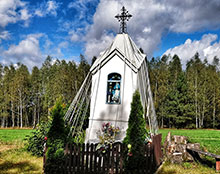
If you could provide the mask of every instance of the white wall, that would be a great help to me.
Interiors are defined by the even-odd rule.
[[[122,60],[116,55],[112,59],[105,64],[102,68],[93,75],[92,80],[92,94],[90,108],[90,116],[89,127],[86,134],[86,142],[93,142],[98,140],[96,132],[100,129],[103,123],[111,122],[111,123],[120,128],[121,132],[119,139],[123,139],[125,135],[128,124],[128,120],[130,112],[130,106],[132,99],[133,94],[137,87],[137,74]],[[107,78],[109,74],[114,72],[121,74],[121,91],[120,89],[121,104],[107,104],[106,102],[107,82]]]

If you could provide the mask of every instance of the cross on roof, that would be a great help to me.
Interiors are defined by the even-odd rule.
[[[122,11],[121,14],[118,14],[114,17],[117,18],[120,23],[120,33],[127,33],[127,29],[126,22],[127,21],[132,17],[132,15],[128,13],[129,12],[125,9],[124,5],[121,10]]]

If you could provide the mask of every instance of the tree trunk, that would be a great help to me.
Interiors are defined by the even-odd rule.
[[[38,109],[36,110],[38,110],[37,114],[38,120],[38,125],[40,121],[40,106],[39,97],[38,99]]]
[[[14,109],[14,105],[12,101],[11,105],[12,117],[12,127],[16,126],[15,125],[15,120]]]
[[[197,88],[197,75],[196,73],[195,82],[195,103],[196,107],[195,105],[196,109],[196,128],[198,128],[198,95],[197,91],[198,93]]]
[[[20,125],[20,114],[19,116],[20,111],[20,107],[18,105],[18,109],[17,122],[17,127],[21,126]]]
[[[204,121],[205,111],[206,107],[205,106],[205,101],[204,99],[203,106],[202,117],[201,124],[202,128],[204,125]]]
[[[23,120],[22,122],[23,118],[23,111],[22,104],[20,104],[20,124],[21,122],[20,126],[22,129],[23,125]]]
[[[33,120],[33,128],[37,127],[36,126],[36,121],[37,111],[37,107],[35,103],[34,107]]]
[[[216,109],[216,105],[215,98],[215,94],[214,92],[213,103],[213,128],[215,128],[215,121]]]
[[[198,127],[201,128],[201,108],[199,104],[198,107]]]
[[[20,90],[19,91],[19,95],[20,109],[20,126],[22,129],[23,125],[23,109],[22,98],[22,94]]]
[[[1,127],[4,128],[5,126],[5,117],[3,115],[2,120]]]

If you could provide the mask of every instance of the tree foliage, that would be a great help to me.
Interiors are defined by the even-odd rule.
[[[208,62],[206,59],[202,60],[197,52],[186,64],[182,69],[181,60],[177,55],[171,56],[164,55],[160,58],[152,58],[148,63],[149,73],[154,102],[159,124],[162,127],[174,127],[179,128],[183,127],[190,128],[220,128],[220,69],[219,58],[215,56],[212,62]],[[28,70],[26,65],[18,63],[16,67],[14,65],[6,66],[0,65],[0,127],[22,127],[27,126],[35,128],[41,121],[47,121],[50,114],[49,110],[60,96],[62,100],[68,107],[74,97],[79,89],[89,70],[90,66],[82,54],[80,56],[80,63],[75,63],[74,61],[56,60],[49,56],[45,60],[41,67],[33,67],[32,71]],[[84,130],[88,124],[84,124]]]
[[[46,162],[45,171],[43,171],[47,174],[58,173],[62,173],[62,169],[59,167],[64,164],[65,159],[64,152],[65,145],[73,139],[70,135],[69,137],[69,131],[68,127],[65,126],[64,121],[64,111],[65,109],[60,100],[58,100],[55,105],[52,109],[51,113],[52,117],[52,122],[48,132],[47,141],[47,146],[48,148],[46,154]]]
[[[134,93],[131,105],[131,109],[129,117],[128,126],[128,128],[126,132],[126,136],[124,140],[124,143],[128,145],[129,143],[131,146],[131,150],[132,156],[129,156],[125,162],[125,168],[129,171],[131,171],[137,169],[141,169],[143,166],[144,160],[143,151],[144,143],[146,136],[147,131],[145,125],[146,127],[145,121],[143,115],[143,109],[140,98],[140,95],[138,91],[134,91],[136,92]]]
[[[173,57],[165,55],[161,58],[152,58],[150,62],[148,63],[149,67],[149,72],[151,85],[155,104],[156,112],[158,117],[159,125],[162,127],[191,128],[220,128],[220,83],[219,60],[217,57],[213,57],[213,62],[210,64],[205,58],[202,62],[198,53],[197,53],[186,63],[186,67],[182,68],[180,59],[176,54]]]
[[[1,127],[21,127],[26,126],[35,128],[41,121],[47,121],[50,114],[49,110],[55,103],[58,97],[62,97],[62,102],[69,106],[80,87],[83,81],[89,70],[90,66],[82,54],[80,57],[81,60],[78,65],[74,61],[56,60],[49,56],[45,60],[41,68],[33,67],[31,73],[28,69],[26,65],[18,63],[18,66],[16,67],[12,65],[8,66],[2,66],[0,63],[0,123]]]

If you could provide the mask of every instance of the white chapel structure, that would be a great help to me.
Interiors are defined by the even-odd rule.
[[[135,44],[126,32],[126,22],[131,16],[123,6],[121,14],[116,16],[120,23],[120,33],[116,35],[115,39],[112,43],[96,60],[90,69],[90,72],[84,82],[80,90],[77,94],[66,114],[65,119],[73,125],[78,125],[75,123],[81,121],[85,118],[77,118],[77,108],[80,104],[76,102],[82,101],[87,102],[86,108],[88,108],[90,112],[89,121],[89,126],[86,131],[86,142],[92,143],[98,141],[97,131],[101,129],[103,123],[109,122],[116,127],[120,127],[120,133],[116,140],[123,140],[126,134],[126,131],[128,127],[128,121],[130,112],[133,93],[138,89],[140,93],[143,107],[145,111],[143,117],[145,117],[146,122],[150,127],[152,133],[157,133],[158,127],[153,102],[146,61],[146,55],[140,52],[139,48]],[[73,132],[77,130],[73,127]]]

